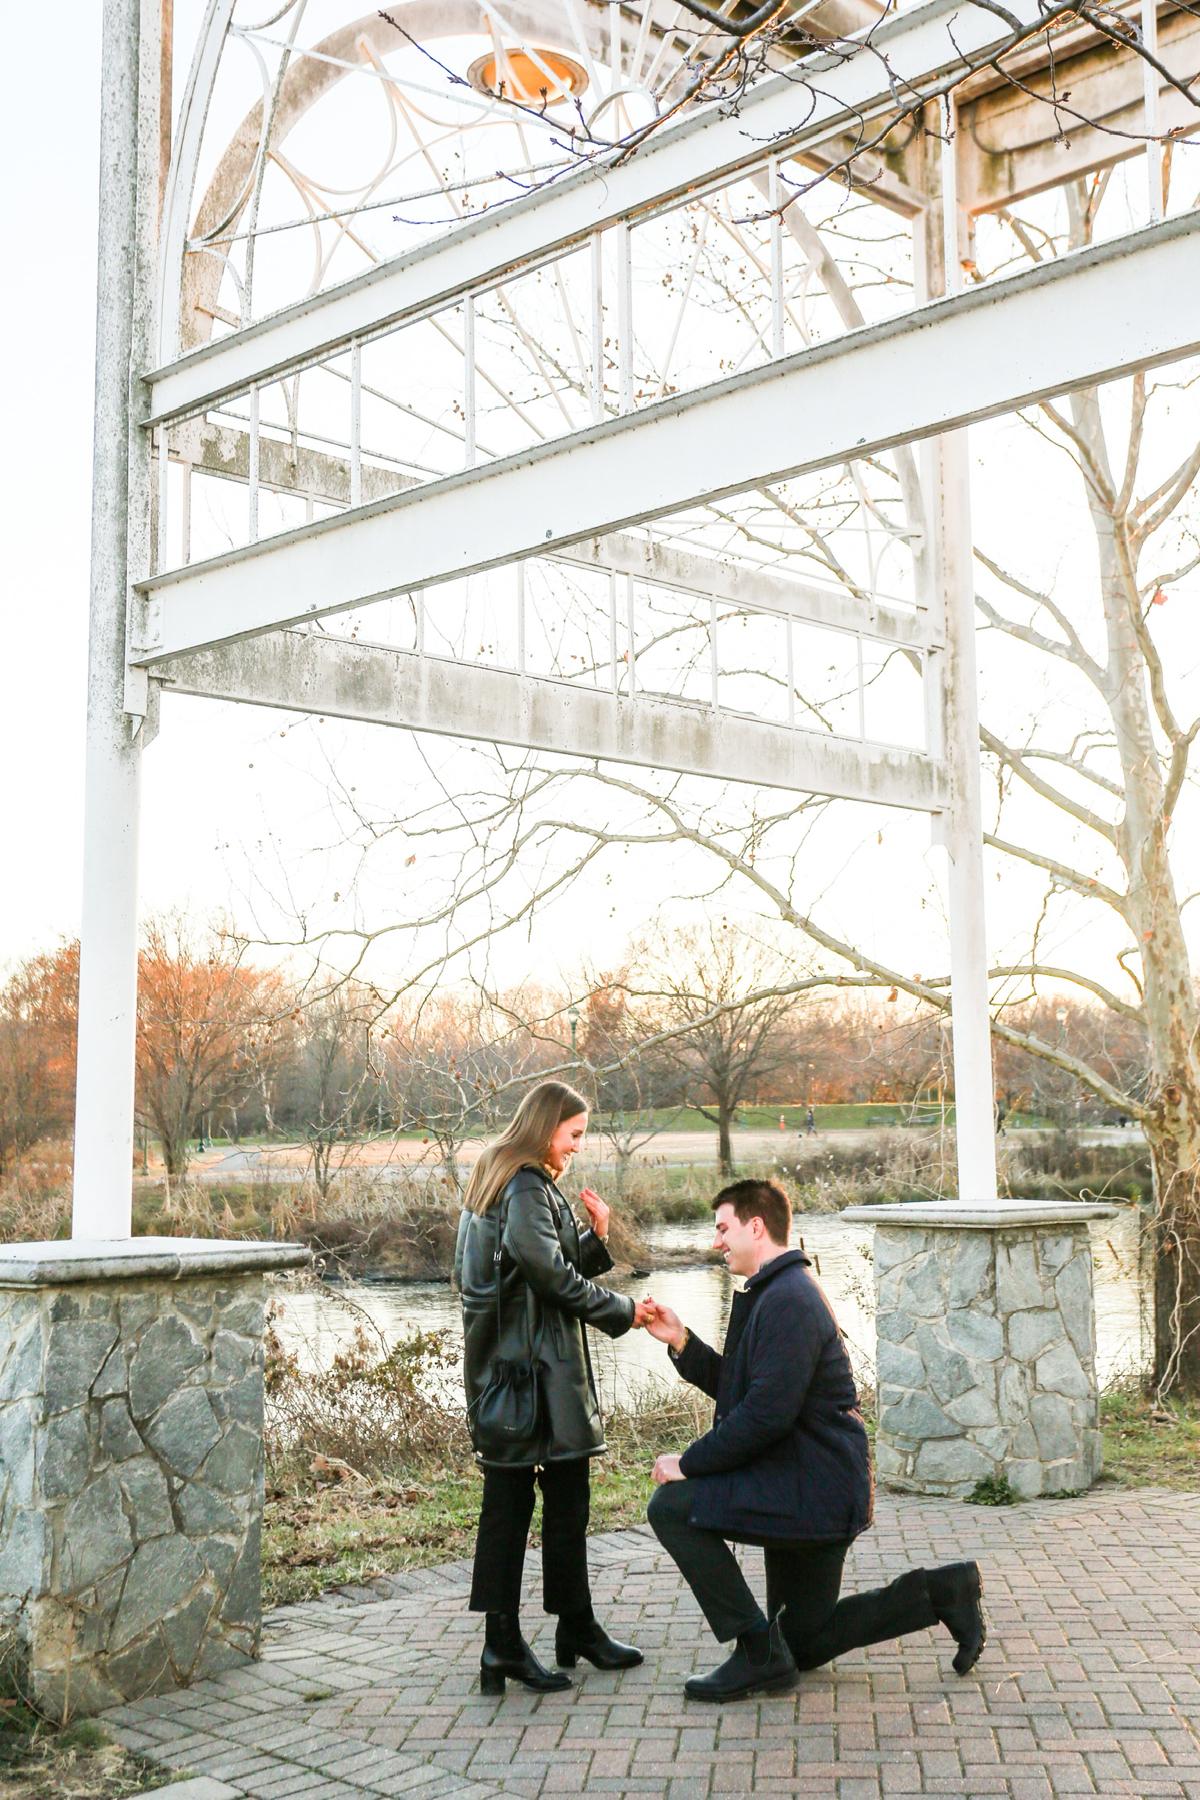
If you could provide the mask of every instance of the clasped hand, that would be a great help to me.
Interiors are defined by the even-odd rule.
[[[643,1327],[658,1341],[678,1349],[682,1346],[685,1334],[683,1325],[677,1313],[669,1307],[656,1301],[649,1295],[635,1305],[634,1325]]]

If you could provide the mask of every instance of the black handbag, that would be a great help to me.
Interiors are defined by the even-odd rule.
[[[484,1462],[526,1465],[537,1460],[544,1436],[544,1399],[542,1389],[542,1367],[539,1357],[543,1329],[540,1324],[537,1340],[527,1361],[495,1360],[489,1381],[468,1412],[468,1423],[474,1449]],[[498,1225],[494,1264],[497,1346],[502,1340],[501,1257],[506,1211],[502,1209]]]

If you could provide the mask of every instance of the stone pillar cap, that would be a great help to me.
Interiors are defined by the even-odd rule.
[[[915,1227],[993,1230],[1020,1229],[1029,1227],[1075,1225],[1095,1219],[1110,1219],[1119,1215],[1120,1207],[1110,1203],[1026,1200],[1005,1198],[974,1201],[951,1200],[852,1206],[842,1210],[840,1216],[849,1221],[880,1226],[910,1225]]]
[[[291,1243],[145,1236],[114,1240],[80,1239],[0,1244],[0,1289],[51,1286],[88,1281],[144,1278],[183,1279],[197,1276],[251,1274],[307,1266],[313,1254],[304,1246]]]

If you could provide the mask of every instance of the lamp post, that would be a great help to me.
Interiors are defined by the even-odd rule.
[[[576,1060],[576,1036],[580,1015],[577,1008],[573,1004],[567,1014],[570,1030],[570,1046],[572,1063]]]

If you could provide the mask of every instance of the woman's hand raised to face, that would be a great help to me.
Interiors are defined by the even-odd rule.
[[[592,1188],[583,1188],[580,1197],[586,1209],[597,1236],[603,1241],[608,1233],[611,1209]]]

